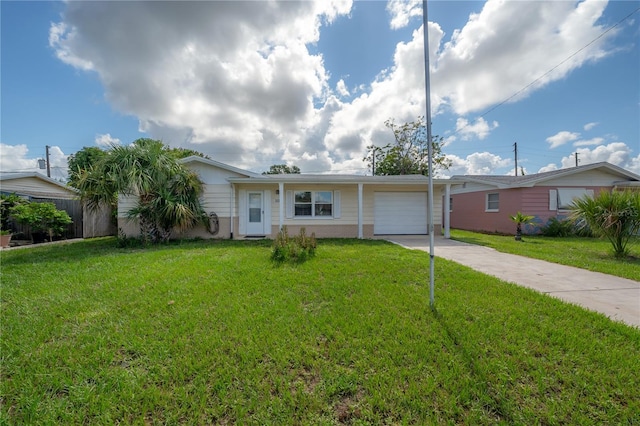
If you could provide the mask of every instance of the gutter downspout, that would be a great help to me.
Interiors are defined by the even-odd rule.
[[[233,183],[231,183],[230,186],[231,190],[230,195],[230,239],[233,240],[234,234],[234,217],[233,212],[234,214],[235,198],[235,188]]]

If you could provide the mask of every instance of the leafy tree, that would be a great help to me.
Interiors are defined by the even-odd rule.
[[[616,257],[624,257],[628,255],[628,244],[632,238],[640,232],[640,191],[602,191],[593,197],[586,195],[581,198],[574,200],[572,207],[572,218],[583,226],[588,226],[595,235],[607,238],[611,243]]]
[[[10,217],[12,208],[18,205],[28,203],[28,201],[14,193],[12,194],[0,194],[0,230],[5,231],[9,230],[11,226],[11,219]]]
[[[278,164],[270,166],[269,171],[264,172],[261,174],[266,175],[289,174],[300,174],[300,168],[294,165],[293,166],[289,166],[285,164]]]
[[[196,174],[178,162],[170,150],[159,141],[144,138],[137,140],[129,146],[113,146],[108,152],[107,156],[82,175],[79,184],[82,199],[86,201],[89,208],[96,209],[103,203],[116,205],[118,194],[137,197],[136,206],[128,212],[128,217],[138,219],[140,224],[143,239],[154,243],[167,241],[174,229],[184,230],[201,223],[208,227],[209,221],[199,199],[204,187]]]
[[[209,156],[197,151],[190,149],[179,147],[174,148],[167,146],[165,146],[167,153],[177,159],[186,158],[192,156],[197,156],[208,159],[212,159]]]
[[[426,125],[422,116],[415,121],[397,125],[392,118],[385,121],[385,126],[393,132],[395,141],[382,147],[371,145],[367,147],[367,154],[364,159],[374,175],[398,175],[417,174],[428,175],[428,149]],[[451,165],[451,161],[442,153],[443,137],[432,136],[432,155],[434,172],[440,169],[447,170]]]
[[[78,182],[83,171],[89,169],[89,168],[107,155],[106,151],[98,147],[84,147],[74,154],[71,154],[68,159],[68,184],[77,189]]]
[[[29,225],[34,232],[47,232],[49,236],[49,241],[52,241],[53,236],[61,235],[72,221],[66,211],[57,209],[55,204],[46,202],[42,203],[30,202],[15,205],[11,210],[11,216],[20,223]]]

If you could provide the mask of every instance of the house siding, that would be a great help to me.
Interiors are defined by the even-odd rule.
[[[2,181],[0,188],[1,192],[14,193],[21,195],[27,195],[40,198],[52,198],[72,200],[79,197],[72,189],[67,190],[60,186],[32,177],[27,177],[23,178]]]
[[[595,195],[602,190],[607,190],[611,188],[579,185],[575,186],[570,186],[565,183],[573,181],[558,180],[559,186],[543,186],[524,188],[486,190],[477,192],[470,192],[459,194],[452,194],[453,208],[450,218],[452,228],[459,229],[492,233],[510,234],[515,232],[515,226],[510,217],[518,212],[535,217],[532,224],[523,227],[523,234],[535,234],[540,233],[542,229],[552,217],[563,218],[568,217],[569,211],[558,209],[550,210],[549,199],[549,191],[564,188],[571,188],[593,190]],[[499,212],[485,212],[486,193],[499,193]]]
[[[324,183],[307,183],[288,181],[284,183],[282,193],[277,179],[257,177],[245,180],[246,176],[211,165],[194,162],[187,165],[197,173],[204,184],[202,203],[207,213],[216,213],[219,221],[219,232],[213,236],[200,226],[183,233],[174,233],[173,238],[243,238],[247,235],[246,218],[246,193],[252,191],[262,191],[264,195],[265,209],[264,216],[265,224],[264,235],[273,238],[279,232],[281,204],[284,212],[283,225],[287,226],[290,233],[298,233],[303,226],[309,234],[315,232],[317,237],[357,238],[359,234],[358,180],[350,182]],[[331,191],[340,193],[340,214],[331,218],[287,217],[286,195],[288,191],[304,191]],[[362,202],[362,237],[371,239],[374,235],[374,201],[376,192],[427,192],[427,184],[421,181],[415,184],[395,181],[388,183],[363,183]],[[126,214],[136,203],[135,197],[127,197],[119,196],[118,225],[126,235],[135,236],[139,235],[139,225],[126,219]],[[434,232],[441,233],[442,228],[442,195],[444,191],[444,184],[439,184],[434,187]],[[227,178],[243,178],[235,180],[233,184],[229,183]],[[336,210],[334,197],[334,215]]]
[[[284,218],[284,224],[290,233],[297,233],[303,226],[307,233],[315,232],[319,238],[339,238],[343,237],[356,238],[358,234],[358,184],[324,184],[320,185],[286,184],[283,191],[300,191],[304,190],[315,191],[340,191],[341,203],[340,218],[326,219],[304,218]],[[421,188],[414,185],[396,185],[392,186],[364,184],[363,189],[363,238],[371,238],[374,234],[374,202],[375,192],[418,192]],[[272,191],[271,215],[272,235],[276,235],[279,228],[279,203],[285,200],[284,194],[277,195]],[[444,192],[439,188],[434,188],[434,192],[439,195],[434,197],[434,229],[437,233],[441,233],[442,223],[442,198],[440,194]]]
[[[493,233],[509,233],[513,232],[513,225],[508,216],[520,210],[521,206],[520,193],[519,189],[500,190],[495,189],[461,194],[452,194],[453,208],[450,218],[452,228],[471,230]],[[499,207],[498,211],[492,212],[486,211],[486,198],[488,193],[499,193]]]

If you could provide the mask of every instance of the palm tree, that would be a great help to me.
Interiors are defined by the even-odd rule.
[[[89,208],[95,209],[104,204],[117,205],[118,194],[137,197],[136,206],[127,213],[128,218],[139,220],[142,238],[155,243],[167,241],[174,229],[184,230],[201,223],[208,227],[209,221],[199,199],[203,189],[203,184],[195,173],[179,163],[162,142],[149,139],[139,139],[129,146],[112,146],[105,157],[81,175],[78,184],[82,198],[86,201]]]
[[[517,212],[516,215],[509,216],[512,221],[516,223],[517,227],[516,226],[516,230],[515,241],[522,241],[522,225],[526,225],[532,223],[534,216],[525,215],[521,212]]]
[[[572,217],[578,225],[584,227],[588,226],[595,235],[606,237],[612,243],[615,257],[624,257],[628,255],[628,250],[627,246],[631,239],[640,232],[640,191],[600,191],[596,197],[586,196],[574,200],[572,207]]]

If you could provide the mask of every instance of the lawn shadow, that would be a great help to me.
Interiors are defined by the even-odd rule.
[[[491,380],[477,364],[478,356],[470,352],[465,346],[463,341],[446,321],[443,315],[440,314],[437,307],[433,306],[431,309],[433,317],[440,326],[444,330],[451,349],[456,351],[461,357],[474,379],[474,383],[479,387],[479,391],[485,396],[491,399],[491,404],[485,408],[502,421],[512,425],[515,421],[509,413],[509,409],[501,399],[495,396],[488,386]]]

